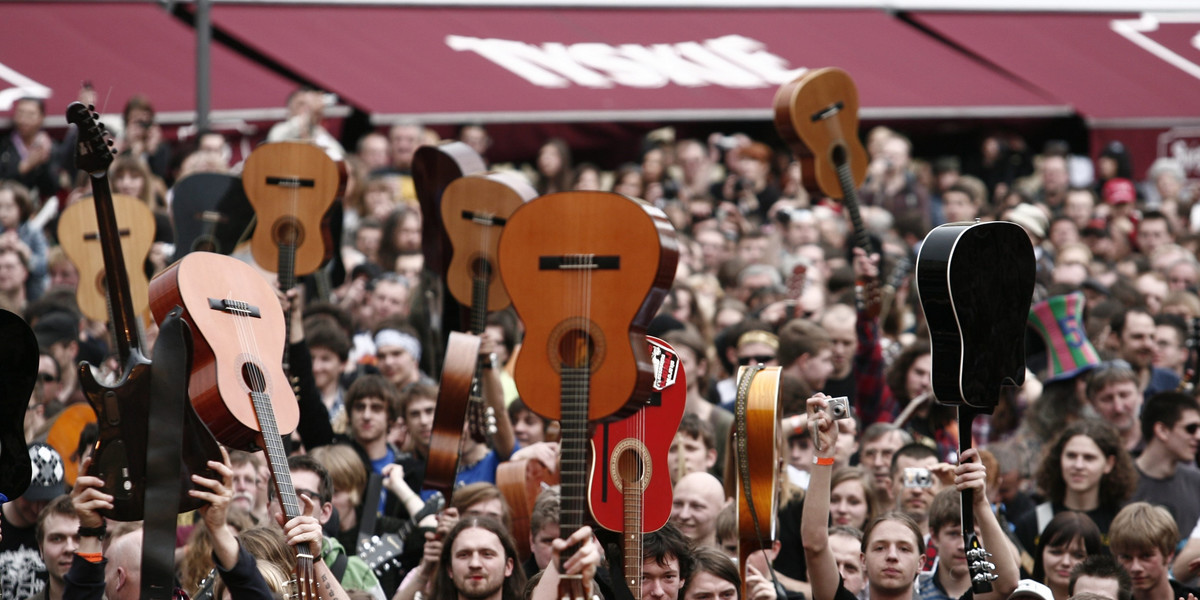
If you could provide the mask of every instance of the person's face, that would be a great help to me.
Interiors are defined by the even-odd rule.
[[[1076,595],[1086,592],[1095,593],[1111,600],[1119,600],[1120,584],[1116,578],[1104,578],[1088,575],[1084,575],[1077,578],[1074,589]]]
[[[397,257],[394,269],[396,273],[405,277],[412,282],[420,281],[421,274],[423,269],[424,256],[418,252],[413,254],[407,254]]]
[[[860,530],[864,528],[868,512],[868,506],[865,489],[860,481],[852,479],[841,482],[830,491],[830,513],[833,525],[846,525],[854,527]]]
[[[707,270],[715,270],[723,260],[727,259],[728,251],[728,244],[723,234],[715,230],[704,230],[696,235],[696,240],[700,246],[702,262],[703,267]]]
[[[811,438],[806,435],[791,436],[787,439],[788,455],[788,464],[798,470],[807,471],[811,468],[811,463],[814,451],[811,442]]]
[[[1098,445],[1089,437],[1085,435],[1074,435],[1065,445],[1060,459],[1064,479],[1068,490],[1079,493],[1084,493],[1097,490],[1103,476],[1112,470],[1116,457],[1106,457]]]
[[[1135,425],[1137,412],[1141,400],[1141,396],[1136,381],[1117,381],[1102,388],[1091,401],[1093,407],[1100,416],[1122,432],[1127,432]]]
[[[353,433],[356,439],[361,443],[373,442],[386,436],[389,426],[388,412],[386,402],[381,398],[370,396],[358,400],[353,406],[350,412],[350,420]]]
[[[259,493],[259,476],[257,468],[253,463],[247,462],[233,467],[232,485],[234,494],[231,504],[247,511],[251,511],[256,507]]]
[[[574,189],[581,191],[601,191],[600,173],[593,169],[585,169],[578,174],[577,180]]]
[[[702,439],[677,431],[669,448],[668,461],[673,484],[683,476],[689,473],[706,471],[715,462],[716,456],[715,450],[708,450]],[[681,474],[678,465],[681,460],[684,464]]]
[[[419,442],[427,446],[430,442],[436,405],[436,400],[428,398],[413,398],[407,406],[404,417],[409,431]]]
[[[1157,325],[1155,337],[1156,352],[1152,365],[1173,370],[1185,364],[1187,352],[1182,343],[1179,332],[1176,328],[1168,325]]]
[[[377,255],[381,244],[382,236],[382,230],[376,227],[363,227],[356,232],[355,239],[355,248],[368,257],[373,257]]]
[[[41,395],[40,396],[41,400],[46,401],[56,398],[61,389],[61,380],[58,374],[59,372],[58,365],[53,356],[46,354],[39,354],[39,360],[38,375]]]
[[[370,296],[373,313],[378,320],[393,316],[406,316],[409,311],[409,290],[403,283],[381,280],[376,282],[376,285]]]
[[[655,558],[644,559],[642,571],[643,576],[641,585],[643,598],[649,598],[655,600],[678,600],[678,594],[683,582],[680,576],[679,560],[674,556],[669,554],[665,557],[664,564],[659,564]]]
[[[11,292],[19,288],[24,286],[27,276],[27,272],[24,266],[15,251],[7,251],[0,254],[0,291]]]
[[[368,135],[363,141],[360,149],[359,156],[369,170],[373,170],[388,166],[389,158],[389,143],[387,138],[381,135]]]
[[[890,473],[890,468],[893,455],[903,444],[903,439],[899,431],[892,431],[877,439],[863,444],[860,454],[860,460],[864,467],[870,470],[875,479],[876,486],[885,489],[890,489],[891,478]]]
[[[916,398],[932,388],[931,376],[932,372],[931,367],[931,355],[925,354],[917,358],[910,367],[907,373],[905,387],[910,400]]]
[[[413,125],[400,125],[392,128],[389,135],[392,149],[392,158],[393,166],[400,168],[407,168],[411,166],[414,155],[421,142],[421,127]]]
[[[1061,248],[1068,244],[1078,242],[1080,238],[1077,226],[1070,220],[1061,219],[1053,222],[1050,227],[1049,234],[1049,238],[1052,245],[1056,248]]]
[[[473,149],[477,153],[483,157],[490,145],[490,137],[484,128],[479,126],[470,126],[463,129],[460,136],[460,140]]]
[[[937,485],[925,488],[913,487],[905,487],[903,483],[904,470],[908,468],[921,468],[930,469],[937,464],[937,459],[933,457],[927,457],[919,459],[907,456],[902,456],[896,459],[896,474],[892,481],[892,488],[897,501],[897,509],[911,516],[920,523],[926,519],[929,506],[938,490]]]
[[[670,521],[677,526],[684,535],[697,543],[703,543],[715,534],[716,518],[722,507],[722,497],[712,495],[706,487],[698,484],[699,480],[695,478],[683,479],[675,486]]]
[[[1179,461],[1189,461],[1195,458],[1200,440],[1200,412],[1185,409],[1181,414],[1179,421],[1167,433],[1165,445],[1172,455]]]
[[[1047,191],[1056,192],[1060,192],[1066,190],[1069,184],[1069,176],[1065,159],[1059,156],[1050,156],[1045,159],[1043,163],[1043,186]]]
[[[386,188],[378,188],[374,189],[369,189],[364,193],[363,202],[368,216],[384,221],[395,208],[397,204],[393,192]]]
[[[898,592],[911,588],[918,571],[924,566],[925,556],[919,552],[915,533],[906,526],[896,521],[889,520],[878,523],[871,533],[864,555],[864,561],[871,589],[887,592]]]
[[[563,159],[557,147],[552,144],[547,144],[540,149],[537,161],[539,173],[547,177],[554,177],[563,169]]]
[[[775,349],[766,343],[758,342],[748,342],[737,347],[737,356],[738,364],[743,366],[761,363],[767,366],[778,366]]]
[[[497,593],[502,587],[506,578],[511,575],[514,567],[514,560],[507,556],[499,537],[487,529],[472,527],[461,531],[455,539],[451,548],[451,564],[447,567],[455,588],[461,597],[471,600],[481,600]]]
[[[416,380],[419,372],[417,362],[409,351],[399,346],[384,346],[377,349],[377,365],[381,374],[398,387]]]
[[[737,248],[738,257],[747,264],[755,263],[762,264],[767,260],[767,256],[769,241],[766,237],[761,238],[749,238],[739,241]]]
[[[13,112],[13,121],[15,128],[19,134],[24,137],[30,137],[41,129],[44,118],[44,114],[36,102],[29,100],[20,100],[14,105]]]
[[[1167,221],[1163,219],[1153,219],[1142,222],[1138,227],[1138,231],[1136,236],[1139,248],[1146,256],[1153,254],[1154,250],[1163,245],[1171,242]]]
[[[1171,291],[1178,291],[1191,289],[1195,288],[1200,280],[1200,275],[1192,264],[1185,262],[1173,264],[1168,270],[1167,277],[1168,289]]]
[[[1134,551],[1122,552],[1117,553],[1117,558],[1120,563],[1130,574],[1135,595],[1140,591],[1148,591],[1168,579],[1168,567],[1171,557],[1164,557],[1159,548],[1147,548]]]
[[[1070,573],[1072,568],[1088,557],[1082,538],[1076,537],[1067,543],[1044,547],[1042,559],[1045,576],[1045,583],[1052,588],[1066,589],[1069,585]]]
[[[1152,317],[1146,313],[1132,312],[1127,315],[1124,328],[1120,335],[1121,347],[1121,356],[1138,370],[1144,369],[1152,364],[1155,351],[1155,326]]]
[[[614,185],[613,192],[632,197],[640,198],[643,194],[643,179],[641,173],[635,172],[629,172],[624,175],[619,182]]]
[[[828,378],[834,369],[831,357],[833,352],[828,348],[823,348],[814,355],[811,355],[803,364],[801,368],[801,375],[806,382],[814,389],[823,389],[826,383]]]
[[[312,359],[312,370],[316,385],[320,389],[325,389],[336,382],[344,365],[339,356],[327,347],[315,346],[310,348]]]
[[[500,498],[497,497],[477,502],[469,506],[464,509],[464,515],[485,516],[490,517],[501,522],[503,515],[503,504]]]
[[[840,574],[843,579],[843,584],[850,592],[856,596],[860,593],[865,585],[863,566],[863,556],[860,541],[850,536],[842,534],[833,534],[828,537],[828,545],[832,552]]]
[[[397,247],[402,251],[406,251],[413,252],[421,250],[421,246],[422,226],[420,217],[417,214],[409,212],[404,218],[397,230],[395,243]]]
[[[731,582],[706,571],[699,571],[692,574],[684,600],[738,600],[738,588]]]
[[[543,420],[530,410],[521,410],[516,413],[515,418],[512,423],[514,436],[522,447],[527,447],[532,444],[545,441],[545,428]]]
[[[1080,228],[1086,227],[1087,223],[1091,218],[1094,207],[1094,199],[1090,192],[1080,190],[1067,193],[1063,213],[1075,223]]]
[[[79,521],[77,517],[57,514],[48,514],[43,523],[43,537],[41,541],[41,549],[43,561],[51,578],[59,582],[63,582],[63,577],[70,568],[80,540],[78,533]]]
[[[298,500],[301,495],[306,495],[318,505],[317,519],[323,524],[329,519],[332,514],[333,507],[331,503],[322,503],[320,495],[320,488],[321,478],[314,472],[309,470],[293,469],[290,474]]]
[[[948,191],[943,194],[943,209],[947,222],[957,222],[972,221],[978,212],[968,195],[957,190]]]
[[[143,188],[146,180],[138,172],[131,170],[125,170],[117,175],[113,183],[116,192],[122,194],[132,196],[140,199]]]
[[[831,343],[829,349],[832,368],[832,376],[837,379],[845,378],[850,372],[854,355],[857,350],[857,336],[855,330],[855,324],[852,320],[848,321],[844,319],[828,319],[821,324],[830,337]]]
[[[560,527],[558,523],[552,522],[547,522],[539,531],[531,533],[531,550],[539,569],[545,569],[552,557],[552,543],[560,536]]]
[[[948,568],[954,578],[958,578],[968,575],[969,570],[965,554],[962,530],[959,524],[950,524],[942,527],[932,534],[932,541],[938,550],[939,568]]]
[[[79,272],[69,260],[61,260],[50,265],[48,271],[50,278],[50,286],[54,288],[60,287],[74,290],[77,286],[79,282]]]
[[[9,189],[0,189],[0,224],[7,229],[16,229],[20,224],[20,211],[13,191]]]

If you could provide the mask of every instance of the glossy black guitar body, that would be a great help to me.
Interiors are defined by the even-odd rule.
[[[1001,221],[974,223],[952,223],[935,228],[925,239],[917,259],[916,276],[918,291],[931,336],[934,393],[940,403],[952,405],[966,404],[975,408],[990,409],[997,403],[1002,385],[1021,385],[1025,376],[1024,334],[1034,286],[1035,262],[1032,246],[1025,231],[1017,224]]]
[[[229,255],[250,227],[255,213],[247,198],[240,178],[232,175],[213,173],[195,173],[182,178],[173,186],[172,203],[172,213],[175,230],[175,253],[171,262],[176,261],[192,251],[206,251]]]
[[[30,485],[32,473],[24,431],[25,416],[38,375],[38,343],[31,328],[20,316],[6,310],[0,310],[0,338],[6,341],[0,345],[0,493],[5,499],[11,500],[21,496]]]
[[[934,394],[939,403],[958,406],[960,455],[972,446],[971,434],[974,416],[992,413],[1003,387],[1023,384],[1025,372],[1024,335],[1034,288],[1035,260],[1032,244],[1022,227],[1008,221],[945,224],[933,230],[924,240],[915,266],[918,292],[930,332]],[[964,546],[975,594],[992,592],[991,580],[996,579],[989,554],[975,532],[972,489],[961,492]]]

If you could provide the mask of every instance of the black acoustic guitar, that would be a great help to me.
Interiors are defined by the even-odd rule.
[[[80,128],[75,158],[76,166],[90,174],[104,262],[112,328],[118,353],[119,379],[111,386],[101,382],[99,369],[85,362],[81,363],[79,377],[85,396],[97,415],[99,436],[89,474],[104,479],[104,492],[113,496],[113,509],[104,511],[105,517],[120,521],[134,521],[143,519],[146,484],[146,462],[148,454],[149,406],[151,402],[150,363],[142,349],[144,345],[130,290],[107,174],[113,155],[103,126],[89,107],[77,102],[67,107],[67,120]],[[220,447],[189,405],[185,407],[183,439],[183,463],[180,470],[180,512],[198,509],[207,503],[187,495],[186,490],[193,489],[192,473],[215,479],[220,476],[206,466],[208,460],[220,460]]]
[[[240,178],[234,175],[215,173],[195,173],[178,180],[172,188],[172,214],[175,231],[175,253],[171,262],[177,261],[192,251],[206,251],[229,255],[247,232],[255,216],[254,210],[247,197]]]
[[[32,472],[23,426],[26,412],[37,380],[39,347],[35,335],[27,323],[19,316],[6,310],[0,310],[0,338],[6,341],[0,345],[0,503],[16,498],[22,495],[31,483]]]
[[[960,454],[971,447],[971,431],[975,415],[992,413],[1004,388],[1022,385],[1025,374],[1024,335],[1034,287],[1035,263],[1033,249],[1025,230],[1008,221],[945,224],[935,229],[926,237],[916,261],[916,283],[931,337],[932,383],[937,402],[958,406]],[[990,592],[994,578],[987,553],[974,531],[973,492],[967,489],[961,497],[965,548],[975,594]]]

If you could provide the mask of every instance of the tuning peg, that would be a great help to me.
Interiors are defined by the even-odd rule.
[[[990,558],[993,555],[985,549],[981,547],[969,550],[966,553],[967,558],[973,560],[978,560]]]
[[[995,580],[999,577],[992,573],[977,573],[972,579],[973,583],[981,583],[990,582]]]

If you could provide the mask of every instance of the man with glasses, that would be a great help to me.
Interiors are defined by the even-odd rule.
[[[1138,472],[1138,484],[1131,501],[1144,501],[1163,506],[1169,510],[1177,523],[1180,532],[1191,532],[1200,518],[1200,504],[1196,500],[1200,495],[1200,472],[1192,468],[1179,468],[1179,462],[1193,463],[1200,441],[1200,404],[1187,394],[1166,391],[1151,398],[1142,407],[1141,431],[1146,447],[1134,463]]]

